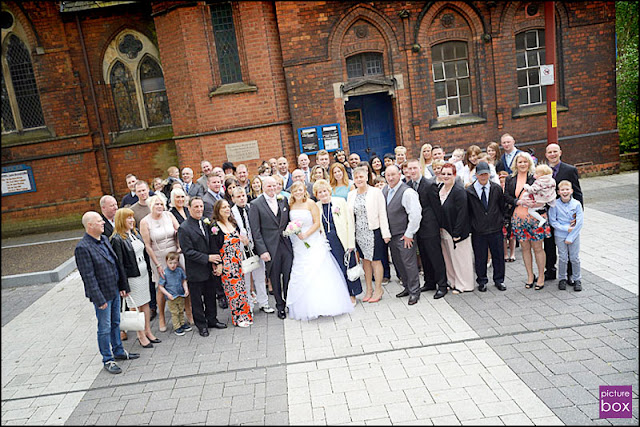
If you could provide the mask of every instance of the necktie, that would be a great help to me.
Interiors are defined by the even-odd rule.
[[[488,201],[485,189],[487,187],[483,186],[482,187],[481,201],[485,208],[485,210],[488,209]]]
[[[277,212],[278,208],[276,199],[274,198],[269,198],[267,199],[269,203],[268,203],[273,213],[273,214],[277,216]]]
[[[199,223],[200,228],[202,233],[204,237],[206,237],[206,233],[203,226],[202,221],[198,221]]]
[[[190,185],[191,184],[187,183],[185,185],[185,190],[188,194],[190,186]]]
[[[388,194],[387,201],[387,205],[389,204],[393,197],[395,190],[394,188],[390,188]]]
[[[419,185],[417,181],[413,181],[413,189],[417,191]]]
[[[238,206],[238,207],[243,225],[244,228],[248,231],[246,216],[246,207],[242,207]]]

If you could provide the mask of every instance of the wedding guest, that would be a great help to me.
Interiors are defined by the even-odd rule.
[[[538,227],[538,220],[529,215],[528,208],[543,208],[543,205],[531,200],[522,198],[524,191],[524,184],[532,184],[535,180],[533,175],[534,169],[534,164],[529,153],[519,152],[514,156],[514,171],[507,179],[505,185],[505,199],[507,203],[515,207],[511,217],[512,231],[514,235],[518,240],[522,249],[522,254],[527,276],[526,289],[534,287],[536,291],[544,288],[545,253],[543,247],[543,240],[552,234],[548,223],[542,227]],[[534,253],[539,273],[537,277],[533,271],[532,249]],[[545,212],[542,217],[548,217]]]
[[[170,198],[170,208],[169,212],[174,215],[179,225],[187,219],[189,218],[189,211],[187,205],[187,197],[184,190],[178,188],[174,188],[171,193]]]
[[[249,203],[254,200],[262,194],[262,178],[259,176],[254,176],[251,181],[250,189],[248,193],[247,192],[248,201]]]
[[[407,158],[407,148],[403,146],[397,146],[394,148],[395,158],[395,164],[400,167],[398,168],[401,170],[402,165],[406,162]]]
[[[442,167],[441,176],[443,185],[439,193],[443,211],[443,222],[441,230],[441,244],[447,272],[447,277],[455,294],[474,290],[474,275],[472,246],[469,237],[469,227],[467,200],[467,196],[463,186],[455,183],[456,169],[452,163],[447,163]]]
[[[370,163],[365,161],[361,161],[358,165],[358,167],[366,167],[369,172],[368,178],[367,180],[367,184],[371,186],[374,186],[375,180],[377,176],[376,175],[373,170]],[[354,182],[355,184],[355,179]]]
[[[439,159],[434,159],[432,162],[432,167],[434,175],[434,181],[438,187],[442,186],[443,182],[441,178],[441,170],[445,163],[443,160]]]
[[[347,157],[344,151],[345,150],[339,149],[334,152],[334,157],[335,161],[343,165],[347,174],[349,180],[352,180],[352,169],[347,159]]]
[[[150,299],[148,271],[145,256],[145,246],[141,236],[135,226],[136,225],[133,211],[128,208],[120,208],[116,213],[114,231],[110,241],[118,261],[122,266],[126,276],[130,290],[128,307],[133,311],[137,309],[143,312],[145,317],[145,330],[136,332],[140,345],[145,348],[152,348],[154,343],[160,343],[151,330],[150,325],[150,312],[149,305]]]
[[[104,231],[104,221],[97,212],[89,211],[82,216],[82,223],[85,230],[85,234],[76,247],[74,253],[77,266],[84,285],[85,296],[93,303],[98,323],[97,332],[98,344],[105,370],[112,374],[118,374],[122,372],[121,368],[117,365],[116,360],[127,360],[140,358],[138,353],[128,353],[124,348],[120,339],[120,297],[125,297],[130,293],[125,273],[121,265],[117,262],[115,253],[106,237],[102,235]]]
[[[309,194],[313,194],[311,193],[313,185],[311,182],[306,183],[304,173],[301,169],[296,169],[291,173],[293,181],[294,182],[301,182],[304,184],[306,189]],[[315,197],[312,197],[312,198],[314,202],[316,201]],[[290,193],[290,188],[286,190]]]
[[[165,295],[170,312],[175,335],[179,336],[183,336],[186,332],[190,332],[192,329],[188,322],[184,321],[185,299],[189,294],[185,271],[179,265],[179,254],[175,252],[169,252],[166,256],[166,262],[167,266],[164,270],[164,277],[161,277],[159,283],[159,290]]]
[[[328,181],[329,181],[329,175],[327,169],[326,169],[320,165],[316,165],[312,168],[311,173],[311,183],[315,183],[318,179],[324,179]]]
[[[212,164],[208,161],[207,160],[203,160],[202,162],[201,160],[201,166],[202,176],[197,179],[197,183],[202,187],[204,195],[204,193],[208,187],[207,183],[208,177],[212,173],[213,169],[213,168]]]
[[[271,171],[272,176],[273,175],[277,174],[277,168],[278,162],[276,158],[270,158],[268,161]]]
[[[188,167],[183,168],[181,173],[183,185],[183,189],[186,195],[190,195],[190,191],[193,191],[195,196],[195,188],[196,184],[193,180],[194,175],[192,169]]]
[[[462,181],[464,186],[467,187],[472,184],[473,184],[476,179],[476,167],[478,163],[479,155],[483,153],[478,145],[472,145],[467,148],[465,155],[464,161],[465,165],[462,169]],[[489,164],[490,172],[490,178],[494,183],[499,184],[499,179],[494,169]]]
[[[440,160],[444,161],[444,159],[445,155],[444,150],[441,146],[435,144],[432,148],[432,162],[435,160]]]
[[[309,183],[311,178],[311,174],[310,161],[308,155],[305,153],[301,153],[298,157],[298,161],[297,163],[298,167],[303,173],[305,177],[305,183]]]
[[[330,162],[330,156],[327,150],[321,150],[317,152],[316,157],[316,165],[318,165],[322,167],[325,171],[328,171],[329,166]]]
[[[499,144],[493,141],[488,143],[486,148],[487,160],[486,158],[487,163],[495,167],[501,156],[501,152]]]
[[[166,183],[159,177],[155,177],[152,181],[152,185],[155,196],[156,195],[160,197],[165,205],[166,206],[168,200],[166,196],[163,192]]]
[[[350,191],[347,200],[349,218],[355,225],[355,235],[356,247],[363,262],[363,267],[365,274],[366,292],[362,302],[378,303],[382,297],[384,291],[382,287],[383,269],[381,260],[386,250],[384,238],[391,239],[387,216],[385,200],[381,190],[371,186],[367,182],[369,178],[369,170],[363,167],[359,167],[354,170],[354,182],[357,189]],[[375,276],[375,292],[372,286],[372,280]]]
[[[331,165],[329,169],[330,182],[332,189],[332,196],[341,197],[346,201],[349,192],[354,189],[353,184],[349,181],[348,176],[344,167],[343,163],[336,162]]]
[[[282,179],[283,183],[282,184],[284,189],[289,188],[292,184],[292,179],[291,175],[289,171],[289,167],[287,158],[283,156],[283,157],[278,158],[277,163],[277,173],[273,173],[274,170],[272,165],[272,173],[275,175],[279,175]]]
[[[395,164],[395,155],[391,153],[385,153],[383,157],[383,168],[385,171],[387,167],[392,165]]]
[[[381,176],[375,178],[373,186],[381,190],[385,187],[387,183],[385,178]]]
[[[224,184],[224,199],[231,205],[229,206],[233,206],[232,197],[233,191],[239,184],[236,178],[234,177],[229,177],[225,179]]]
[[[118,205],[116,200],[113,196],[109,195],[103,195],[101,198],[99,203],[101,211],[100,215],[103,219],[105,221],[104,232],[103,234],[108,238],[113,234],[114,220],[116,212],[118,209]]]
[[[258,167],[258,175],[262,177],[267,176],[271,176],[272,174],[272,170],[270,165],[268,164],[264,164]]]
[[[421,171],[421,175],[428,179],[434,178],[433,168],[431,166],[432,160],[432,144],[426,143],[422,145],[419,159]]]
[[[148,199],[148,204],[151,208],[151,213],[142,220],[140,224],[140,233],[145,244],[145,248],[153,265],[152,272],[154,283],[158,283],[160,278],[164,276],[164,270],[166,266],[166,254],[170,252],[179,252],[179,246],[177,236],[177,232],[179,225],[177,220],[174,215],[166,211],[161,199],[157,195]],[[166,331],[165,310],[165,300],[163,292],[157,291],[156,296],[158,305],[159,325],[159,329],[162,333]],[[181,265],[184,269],[184,258],[181,256]],[[191,313],[187,313],[190,318]]]
[[[216,174],[212,172],[207,181],[207,189],[206,193],[201,197],[205,207],[204,216],[210,220],[212,219],[213,206],[215,202],[223,198],[224,198],[224,191],[222,190],[222,186],[223,180]]]
[[[238,186],[243,187],[247,193],[250,189],[250,182],[249,178],[248,167],[244,164],[239,164],[236,168],[236,177],[238,182]]]
[[[361,160],[360,156],[356,153],[350,153],[350,154],[348,158],[348,162],[352,170],[352,174],[354,168],[358,167]]]
[[[276,188],[277,194],[289,200],[290,196],[290,193],[284,190],[283,185],[284,187],[284,182],[283,178],[279,175],[275,174],[277,175],[272,175],[275,180],[276,184]]]
[[[515,156],[521,151],[515,147],[515,139],[510,134],[506,133],[501,136],[501,143],[503,154],[499,159],[496,165],[496,171],[498,172],[502,170],[506,171],[510,174],[512,174],[515,168]]]
[[[511,214],[513,211],[513,207],[505,200],[505,211],[503,231],[505,262],[513,262],[516,260],[515,255],[516,241],[512,232],[511,221]],[[500,184],[504,195],[506,179],[509,174],[505,171],[500,171],[499,173]],[[508,257],[506,255],[508,251]]]
[[[383,162],[378,155],[373,155],[369,160],[369,164],[371,167],[374,175],[374,179],[378,176],[384,176],[384,166]]]
[[[214,221],[211,227],[212,237],[210,241],[211,254],[220,254],[223,263],[217,265],[218,270],[221,274],[222,284],[230,307],[232,324],[239,327],[246,328],[253,324],[253,318],[248,299],[246,285],[240,262],[242,258],[242,245],[248,245],[249,241],[247,237],[240,234],[239,228],[231,212],[231,208],[227,200],[218,200],[214,206],[213,217]]]
[[[357,263],[355,251],[355,241],[354,224],[350,222],[347,213],[347,201],[341,197],[331,195],[332,186],[325,180],[317,180],[313,187],[314,193],[318,199],[317,205],[321,214],[321,222],[328,242],[329,242],[332,254],[338,263],[342,271],[346,281],[352,303],[355,305],[357,301],[356,296],[363,292],[360,277],[354,281],[350,281],[347,275],[347,268],[355,267]],[[345,264],[345,253],[350,253],[348,267]],[[337,165],[342,166],[340,163],[334,163],[331,168]]]

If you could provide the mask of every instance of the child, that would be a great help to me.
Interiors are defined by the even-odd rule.
[[[160,291],[167,297],[167,304],[171,313],[172,321],[175,335],[182,336],[187,332],[191,331],[192,327],[184,320],[184,298],[189,295],[188,287],[184,270],[178,266],[179,260],[179,254],[176,252],[169,252],[166,256],[167,267],[164,270],[164,278],[161,277],[158,284]]]
[[[572,197],[573,191],[571,181],[563,180],[558,185],[558,192],[561,200],[549,209],[549,223],[554,229],[554,237],[556,245],[558,249],[558,277],[559,279],[558,288],[565,291],[567,283],[567,266],[569,260],[572,266],[572,276],[571,278],[574,283],[574,291],[582,291],[581,281],[580,264],[579,256],[580,244],[579,234],[583,225],[583,211],[580,203]]]
[[[381,176],[377,176],[374,180],[374,184],[376,188],[378,188],[382,190],[385,186],[386,185],[386,181],[384,177]]]
[[[465,156],[465,150],[461,148],[458,148],[453,151],[452,155],[449,160],[449,162],[453,164],[456,168],[456,173],[457,177],[462,175],[462,170],[464,166],[463,160]]]
[[[549,166],[545,165],[536,165],[534,177],[537,178],[532,185],[524,184],[523,188],[525,192],[523,196],[524,199],[528,198],[538,203],[548,204],[550,207],[555,205],[556,196],[556,183],[552,176],[553,171]],[[536,208],[529,208],[528,211],[530,215],[539,221],[538,228],[542,227],[546,221],[537,211]]]
[[[511,226],[511,215],[513,211],[512,206],[507,206],[507,209],[505,209],[505,214],[503,231],[504,241],[504,253],[507,254],[507,248],[508,250],[509,256],[505,258],[505,262],[515,262],[515,255],[516,240],[512,233]],[[506,179],[509,175],[508,171],[499,171],[499,178],[501,186],[504,192],[505,185]]]

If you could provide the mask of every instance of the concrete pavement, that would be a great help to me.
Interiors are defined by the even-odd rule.
[[[393,297],[401,288],[394,280],[387,287],[383,299],[377,304],[359,303],[353,314],[307,322],[279,320],[274,314],[257,313],[252,328],[216,330],[206,339],[193,332],[182,337],[156,332],[163,341],[152,349],[144,349],[132,338],[123,343],[128,350],[142,353],[139,360],[122,362],[123,374],[113,376],[102,369],[95,336],[96,324],[92,305],[86,300],[77,270],[5,323],[4,310],[19,295],[3,293],[2,362],[2,424],[266,424],[270,425],[345,424],[395,424],[588,425],[609,424],[638,425],[638,172],[581,180],[586,195],[585,224],[582,237],[583,292],[559,291],[554,280],[547,283],[543,291],[523,288],[526,277],[519,249],[516,262],[507,264],[507,292],[500,292],[490,285],[487,293],[472,292],[433,301],[428,291],[416,306],[407,307],[407,300]],[[599,385],[633,385],[633,419],[599,419],[598,392]],[[228,322],[227,309],[218,318]]]

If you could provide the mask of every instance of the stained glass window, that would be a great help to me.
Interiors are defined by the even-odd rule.
[[[151,58],[147,56],[142,62],[140,66],[140,81],[142,89],[147,117],[149,126],[154,126],[171,124],[171,119],[162,70],[157,62]]]
[[[129,71],[122,62],[118,61],[112,68],[110,75],[110,82],[120,131],[124,131],[142,128],[136,93],[135,83]]]
[[[232,8],[230,2],[217,2],[210,5],[211,10],[213,29],[222,84],[225,84],[242,81],[242,77],[238,47],[234,25]]]

